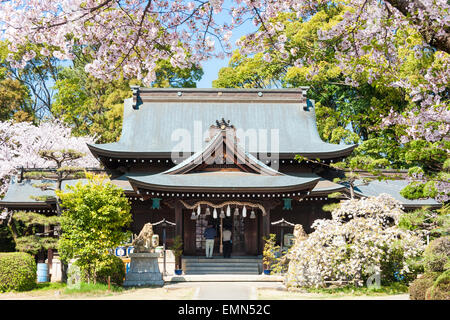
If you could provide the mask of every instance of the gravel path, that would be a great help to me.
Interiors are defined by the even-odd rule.
[[[314,293],[289,292],[284,290],[283,284],[275,282],[182,282],[167,284],[161,288],[143,288],[126,290],[120,293],[113,293],[95,296],[82,294],[80,295],[69,295],[63,294],[57,291],[26,293],[6,293],[0,294],[0,300],[49,300],[72,299],[107,300],[218,300],[224,301],[231,300],[255,300],[259,299],[270,300],[318,300],[399,300],[409,300],[409,294],[370,296],[329,295]]]

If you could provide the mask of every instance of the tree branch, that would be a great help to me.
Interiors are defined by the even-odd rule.
[[[438,31],[443,31],[444,34],[438,35],[437,31],[433,30],[431,26],[426,23],[426,21],[420,19],[416,16],[410,12],[408,8],[411,2],[413,2],[413,8],[416,9],[421,10],[426,12],[426,7],[420,1],[416,0],[384,0],[388,3],[395,8],[401,13],[412,23],[417,27],[419,32],[421,33],[425,40],[430,46],[434,47],[439,50],[443,51],[450,54],[450,30],[447,28]]]

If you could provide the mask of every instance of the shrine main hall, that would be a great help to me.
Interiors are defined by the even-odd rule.
[[[352,153],[356,145],[330,144],[321,139],[317,129],[314,102],[306,97],[307,88],[289,89],[160,89],[132,87],[133,97],[125,100],[122,132],[119,140],[113,143],[88,145],[90,151],[101,163],[113,183],[122,188],[131,201],[133,220],[130,230],[137,235],[146,222],[155,223],[164,219],[177,225],[167,229],[167,243],[169,247],[176,235],[182,236],[184,256],[205,256],[204,229],[211,223],[218,233],[214,255],[220,255],[220,236],[224,227],[232,229],[232,255],[261,257],[263,251],[264,237],[274,232],[280,245],[283,236],[292,232],[294,224],[301,224],[307,233],[312,232],[311,225],[316,219],[331,218],[331,213],[323,210],[323,206],[340,200],[327,196],[336,192],[349,193],[348,186],[332,182],[344,173],[329,166],[342,160]],[[32,187],[37,181],[16,178],[11,181],[9,189],[0,206],[13,210],[55,212],[55,203],[39,201],[29,196],[39,196],[44,192]],[[432,200],[407,200],[398,193],[408,183],[404,180],[374,181],[354,186],[355,197],[367,197],[386,192],[401,202],[406,210],[426,205],[438,205]],[[153,230],[162,237],[161,225],[156,225]],[[303,161],[294,160],[297,155],[304,157]],[[74,181],[65,181],[63,185],[76,183]]]

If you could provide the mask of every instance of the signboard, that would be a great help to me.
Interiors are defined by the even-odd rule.
[[[132,253],[134,252],[134,247],[133,246],[129,246],[127,249],[127,256],[128,256]]]
[[[289,233],[287,234],[284,235],[283,243],[284,241],[284,246],[289,247],[290,247],[294,244],[295,238],[293,234]]]
[[[115,255],[121,257],[126,256],[126,251],[125,247],[117,247],[115,250]]]

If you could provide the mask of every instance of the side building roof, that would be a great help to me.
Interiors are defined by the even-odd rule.
[[[361,180],[356,180],[355,183],[356,187],[354,189],[355,194],[365,197],[376,196],[385,193],[391,195],[395,199],[399,201],[404,207],[409,209],[418,208],[425,206],[429,206],[435,208],[441,207],[441,204],[435,200],[431,198],[423,199],[416,199],[412,200],[404,198],[400,193],[401,190],[407,186],[409,182],[406,180],[385,180],[381,181],[375,180],[365,183]]]
[[[0,207],[6,207],[10,208],[17,207],[46,207],[50,206],[50,202],[35,199],[35,197],[52,197],[56,195],[53,190],[43,190],[35,185],[37,185],[44,183],[56,183],[52,180],[48,180],[44,179],[40,180],[30,179],[25,179],[21,182],[16,181],[16,177],[12,177],[7,191],[3,199],[0,200]],[[69,185],[74,185],[80,181],[84,184],[87,180],[85,179],[76,179],[72,180],[66,180],[62,182],[62,191]]]

